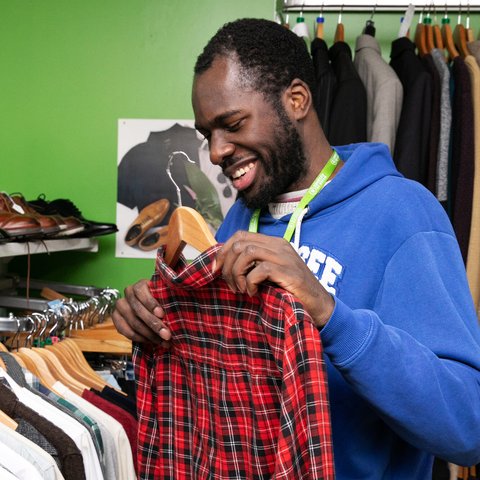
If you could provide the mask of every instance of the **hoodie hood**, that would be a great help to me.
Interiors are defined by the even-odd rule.
[[[308,216],[340,203],[376,182],[387,176],[403,177],[396,168],[392,158],[388,147],[382,143],[362,143],[343,146],[333,147],[337,152],[344,163],[343,167],[334,178],[317,196],[310,204]]]

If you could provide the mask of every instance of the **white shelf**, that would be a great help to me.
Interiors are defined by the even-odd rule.
[[[75,250],[94,252],[98,252],[98,240],[93,238],[72,238],[68,239],[60,239],[29,242],[12,242],[0,244],[0,257],[12,257],[21,255],[36,254],[41,254],[64,251]]]

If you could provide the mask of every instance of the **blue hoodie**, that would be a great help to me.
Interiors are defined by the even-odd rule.
[[[298,252],[322,284],[334,297],[336,305],[333,314],[321,332],[328,372],[336,472],[338,479],[400,479],[404,480],[431,479],[433,455],[461,465],[472,465],[480,461],[480,333],[459,248],[449,220],[441,206],[431,194],[418,183],[405,179],[396,169],[386,145],[370,143],[335,147],[345,164],[336,176],[311,203],[302,223]],[[226,241],[236,230],[247,230],[252,212],[238,200],[230,210],[217,234],[218,241]],[[259,232],[273,236],[283,236],[290,215],[276,221],[265,211],[260,218]]]

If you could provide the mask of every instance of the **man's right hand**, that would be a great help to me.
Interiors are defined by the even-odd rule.
[[[149,288],[147,280],[141,280],[131,286],[126,287],[124,293],[124,297],[117,300],[115,309],[112,314],[113,323],[118,331],[125,336],[135,342],[152,342],[167,347],[171,338],[171,333],[163,322],[164,315],[164,311],[157,301],[152,295]]]

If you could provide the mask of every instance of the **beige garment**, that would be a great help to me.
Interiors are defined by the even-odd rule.
[[[476,41],[469,42],[467,45],[468,51],[469,49],[470,54],[474,56],[478,64],[480,65],[480,40],[474,40]]]
[[[480,296],[480,68],[474,56],[468,55],[465,59],[465,63],[468,69],[470,76],[472,88],[472,97],[474,116],[474,144],[475,166],[474,183],[472,203],[472,215],[466,268],[468,280],[476,311],[478,311]]]

